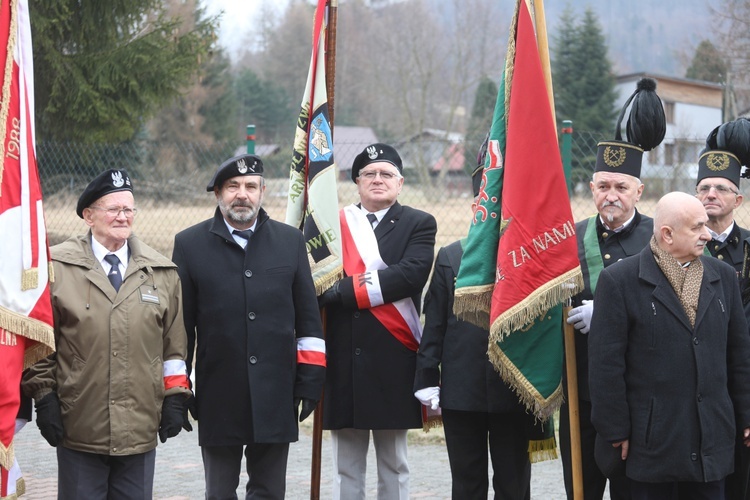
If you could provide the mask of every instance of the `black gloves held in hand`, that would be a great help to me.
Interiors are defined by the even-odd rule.
[[[161,442],[165,443],[166,439],[177,436],[183,427],[187,431],[192,431],[192,427],[188,419],[188,407],[189,401],[184,394],[176,394],[165,397],[162,406],[162,413],[160,425],[158,433]]]
[[[335,283],[320,296],[318,298],[319,307],[322,308],[330,304],[338,304],[342,302],[342,295],[339,288],[340,284],[340,281],[336,281]]]
[[[301,422],[305,420],[312,412],[316,408],[318,401],[316,400],[305,398],[295,398],[294,403],[295,409],[299,408],[301,403],[301,408],[299,412],[299,421]]]
[[[60,404],[58,396],[55,392],[51,392],[35,402],[37,425],[42,435],[52,447],[57,447],[61,442],[63,438],[63,428]]]

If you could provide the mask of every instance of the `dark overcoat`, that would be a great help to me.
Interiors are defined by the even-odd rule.
[[[267,443],[291,442],[298,440],[298,429],[293,401],[295,397],[319,399],[325,375],[325,367],[297,363],[297,337],[322,337],[321,319],[302,233],[293,227],[273,220],[261,209],[255,231],[245,252],[231,236],[218,208],[214,217],[176,234],[173,259],[182,280],[185,324],[188,337],[188,370],[191,366],[193,351],[197,341],[195,389],[198,412],[200,446],[225,446],[247,444],[252,442]]]
[[[711,255],[721,260],[734,267],[738,275],[742,270],[744,259],[744,246],[750,243],[750,230],[741,227],[735,222],[733,229],[723,242],[713,240],[706,245]]]
[[[355,428],[360,429],[401,429],[422,427],[419,401],[414,397],[412,389],[415,374],[416,354],[392,336],[368,309],[358,310],[351,277],[345,277],[340,283],[343,304],[327,306],[326,346],[328,358],[323,417],[325,429]],[[389,266],[377,272],[385,304],[409,297],[419,312],[422,291],[428,279],[433,260],[437,226],[433,215],[395,203],[374,230],[382,260]]]
[[[425,325],[418,353],[414,391],[428,387],[440,386],[440,406],[447,409],[488,413],[511,413],[526,414],[525,408],[510,388],[502,379],[489,360],[487,356],[489,331],[464,321],[458,320],[453,313],[455,282],[463,252],[460,240],[438,250],[431,281],[424,302]]]
[[[590,386],[592,405],[592,421],[599,435],[611,444],[629,438],[629,455],[626,462],[626,473],[629,478],[644,482],[690,481],[700,482],[720,480],[732,472],[735,441],[735,414],[741,428],[750,427],[750,341],[734,268],[711,257],[701,257],[704,268],[695,326],[691,327],[687,316],[675,292],[656,262],[649,246],[638,255],[624,260],[601,272],[595,296],[595,306],[589,340]]]

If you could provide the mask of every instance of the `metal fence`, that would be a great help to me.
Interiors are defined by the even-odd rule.
[[[116,145],[97,145],[40,141],[37,148],[50,244],[56,244],[73,235],[85,232],[88,228],[75,214],[76,201],[88,181],[107,168],[126,168],[133,179],[138,214],[134,227],[139,237],[167,256],[171,255],[174,235],[179,231],[212,216],[215,206],[215,196],[204,189],[216,167],[226,159],[245,150],[236,144],[167,143],[137,141]],[[471,216],[471,188],[469,174],[476,162],[476,152],[467,150],[475,147],[483,138],[468,138],[462,142],[425,135],[407,141],[393,142],[404,158],[405,186],[399,198],[400,202],[432,213],[438,221],[438,247],[465,236]],[[655,202],[666,192],[676,190],[693,193],[697,153],[680,164],[663,165],[664,153],[650,153],[651,164],[642,180],[646,187],[638,209],[651,216]],[[596,144],[605,137],[578,131],[573,133],[570,185],[571,205],[576,221],[595,213],[588,184],[591,178],[596,155]],[[263,156],[267,189],[263,206],[275,220],[284,220],[291,146],[272,149],[273,153]],[[349,177],[352,158],[363,149],[363,142],[335,142],[335,157],[344,159],[340,165],[339,201],[342,206],[357,201],[356,187]],[[746,227],[750,225],[750,203],[737,210],[738,223]],[[695,145],[703,140],[685,139],[674,143]],[[528,189],[534,189],[534,180],[529,178]]]

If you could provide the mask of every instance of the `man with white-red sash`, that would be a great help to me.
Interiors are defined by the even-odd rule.
[[[323,427],[331,430],[334,468],[333,499],[364,499],[367,450],[372,432],[377,462],[379,499],[407,499],[409,495],[409,473],[406,436],[407,429],[423,427],[420,404],[412,392],[417,350],[421,336],[420,309],[421,295],[432,266],[437,226],[433,215],[397,203],[397,198],[404,184],[402,160],[394,147],[376,142],[369,146],[354,159],[351,176],[358,188],[360,203],[347,206],[340,212],[345,276],[319,297],[319,304],[327,308],[326,350],[329,357],[324,396]]]

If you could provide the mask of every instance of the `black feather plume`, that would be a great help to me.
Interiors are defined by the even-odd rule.
[[[722,124],[718,129],[716,136],[716,149],[727,151],[735,155],[740,161],[741,165],[746,166],[750,164],[750,121],[746,118],[740,118],[736,120]]]

